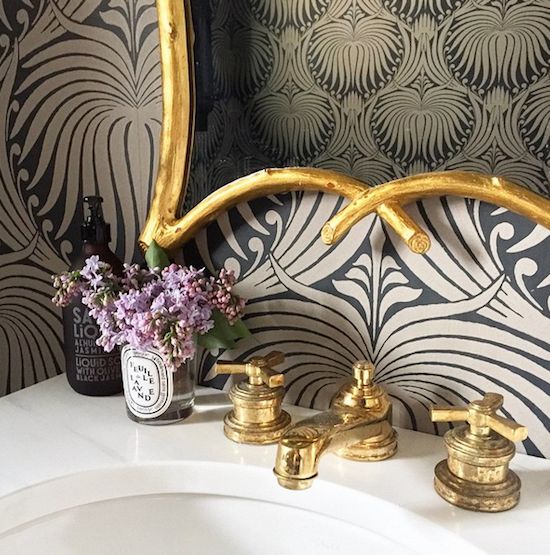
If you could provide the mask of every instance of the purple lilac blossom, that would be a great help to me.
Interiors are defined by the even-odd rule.
[[[75,297],[82,294],[82,302],[89,308],[90,314],[97,322],[101,333],[97,343],[109,352],[118,345],[129,345],[141,350],[155,348],[160,352],[167,366],[174,371],[195,354],[195,336],[207,333],[214,325],[212,310],[219,310],[232,325],[243,313],[245,301],[231,292],[236,280],[233,272],[222,269],[217,277],[206,277],[203,270],[173,264],[164,269],[143,270],[136,264],[131,265],[125,264],[123,274],[120,278],[113,274],[109,265],[92,256],[88,259],[82,270],[67,272],[53,277],[57,292],[53,300],[58,306],[65,306]]]

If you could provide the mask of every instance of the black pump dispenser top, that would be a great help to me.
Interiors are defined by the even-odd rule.
[[[103,216],[102,203],[104,199],[100,196],[86,196],[83,200],[85,205],[88,204],[89,213],[85,221],[81,226],[81,231],[82,241],[99,244],[105,244],[109,243],[111,239],[110,224],[106,223]]]

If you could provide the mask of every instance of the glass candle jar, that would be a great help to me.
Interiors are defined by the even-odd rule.
[[[121,359],[124,390],[128,417],[137,422],[144,424],[168,424],[182,420],[189,416],[192,412],[195,395],[195,360],[190,360],[181,365],[175,372],[166,367],[159,353],[152,349],[142,351],[126,345],[121,352]]]

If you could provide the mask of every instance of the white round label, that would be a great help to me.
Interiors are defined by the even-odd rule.
[[[165,365],[160,355],[154,351],[141,351],[126,345],[122,350],[121,357],[124,389],[127,406],[133,414],[143,419],[155,418],[164,413],[170,405],[173,395],[173,379],[172,372]]]

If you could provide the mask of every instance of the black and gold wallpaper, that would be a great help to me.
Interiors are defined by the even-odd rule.
[[[417,172],[459,169],[502,175],[544,194],[550,194],[550,10],[546,0],[217,0],[195,1],[201,27],[197,58],[200,77],[198,127],[187,207],[236,177],[267,166],[306,165],[339,170],[374,184]],[[550,232],[504,210],[475,201],[449,198],[434,199],[409,207],[416,220],[430,231],[433,246],[427,256],[412,255],[375,217],[361,222],[337,247],[325,247],[318,237],[322,225],[342,204],[342,198],[295,193],[242,204],[210,226],[185,250],[188,260],[214,268],[224,264],[239,273],[241,293],[250,298],[247,322],[254,336],[223,357],[234,358],[278,348],[288,354],[284,368],[290,402],[322,409],[358,358],[371,358],[394,399],[396,424],[441,434],[446,426],[429,423],[427,407],[433,402],[460,404],[491,390],[505,395],[505,414],[530,427],[523,451],[550,457]],[[49,274],[65,268],[78,242],[81,195],[99,192],[105,197],[117,252],[125,261],[137,256],[134,242],[145,216],[155,176],[161,108],[156,13],[153,0],[4,0],[0,5],[0,133],[5,136],[0,145],[0,394],[5,394],[63,371],[60,316],[50,303]],[[203,355],[201,378],[208,385],[228,386],[212,373],[213,356]]]

